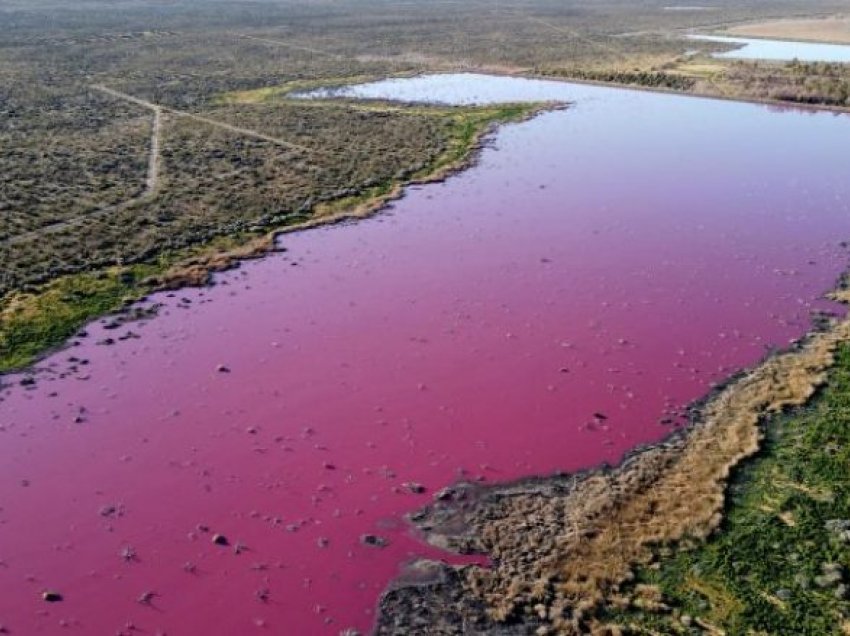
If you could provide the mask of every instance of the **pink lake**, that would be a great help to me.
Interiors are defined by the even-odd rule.
[[[281,237],[285,251],[216,277],[216,286],[150,298],[163,306],[157,318],[107,331],[99,321],[73,346],[44,360],[35,388],[22,387],[13,375],[0,407],[0,622],[12,634],[337,634],[347,628],[369,631],[380,592],[414,556],[454,559],[420,543],[403,517],[428,501],[434,492],[460,478],[498,481],[616,462],[627,450],[668,435],[676,412],[720,381],[808,331],[814,310],[836,310],[821,299],[848,263],[842,240],[850,238],[850,121],[846,116],[544,81],[443,74],[358,87],[357,95],[459,103],[550,99],[574,102],[573,107],[499,130],[474,168],[441,184],[413,187],[402,200],[372,219]],[[384,549],[361,544],[364,533],[387,538]],[[130,332],[140,335],[105,347],[95,342]],[[62,602],[45,603],[40,594],[47,589],[62,593]],[[423,484],[428,492],[410,493],[408,482]],[[228,538],[227,547],[212,543],[216,532]]]

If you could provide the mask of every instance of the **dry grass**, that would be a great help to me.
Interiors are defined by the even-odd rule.
[[[745,36],[831,43],[850,43],[850,16],[831,16],[826,18],[804,19],[792,19],[771,21],[747,24],[733,27],[728,29],[729,33],[738,36]]]
[[[850,338],[850,320],[813,335],[796,350],[778,355],[731,383],[702,407],[700,420],[682,437],[637,453],[617,469],[578,476],[567,490],[529,484],[500,487],[463,513],[468,534],[454,535],[437,527],[430,537],[438,544],[484,551],[492,556],[496,564],[492,569],[469,568],[464,584],[468,592],[484,602],[491,618],[499,623],[530,614],[543,618],[558,634],[577,634],[605,628],[594,621],[599,608],[615,603],[622,584],[632,579],[634,567],[651,563],[659,546],[704,539],[721,523],[727,481],[733,468],[759,449],[761,437],[760,420],[767,415],[805,403],[825,380],[837,346]],[[709,620],[723,622],[726,618],[712,615]],[[456,517],[446,527],[459,525]],[[708,592],[723,594],[722,588]]]

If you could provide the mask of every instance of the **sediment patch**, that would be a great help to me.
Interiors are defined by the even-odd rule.
[[[616,633],[616,628],[603,625],[596,617],[605,605],[626,605],[633,600],[622,595],[619,586],[633,577],[633,568],[652,562],[653,547],[705,539],[719,526],[723,513],[725,488],[731,469],[758,450],[762,434],[760,423],[766,415],[805,403],[826,380],[838,344],[850,338],[850,320],[841,320],[813,333],[790,350],[774,355],[752,370],[736,377],[692,410],[692,424],[660,444],[635,451],[617,467],[488,487],[464,483],[437,493],[433,504],[410,517],[430,543],[463,553],[475,552],[490,555],[492,568],[470,566],[457,569],[419,562],[411,566],[411,573],[431,572],[430,578],[404,577],[382,597],[377,633],[488,634],[555,634]],[[850,292],[843,288],[832,297],[847,304]]]

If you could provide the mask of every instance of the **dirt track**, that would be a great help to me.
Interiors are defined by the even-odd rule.
[[[285,148],[311,154],[325,154],[321,151],[248,129],[232,125],[196,114],[163,106],[102,85],[93,85],[92,88],[115,98],[130,102],[152,111],[153,115],[149,159],[144,191],[138,196],[126,201],[97,209],[87,213],[14,236],[0,242],[0,245],[14,245],[37,237],[46,233],[61,231],[88,219],[109,214],[129,207],[155,195],[160,182],[160,154],[163,114],[192,119],[236,134],[254,138]]]
[[[266,141],[276,145],[312,154],[321,154],[321,152],[310,148],[248,129],[235,126],[193,113],[159,105],[101,85],[93,85],[93,88],[119,99],[123,99],[147,108],[164,112],[171,115],[188,118],[238,134]]]

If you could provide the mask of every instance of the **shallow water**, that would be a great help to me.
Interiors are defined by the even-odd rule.
[[[779,40],[703,35],[694,34],[687,36],[692,39],[722,43],[736,44],[740,47],[728,52],[714,54],[713,57],[734,59],[790,61],[795,59],[804,62],[850,62],[850,45],[829,44]]]
[[[808,330],[811,310],[832,308],[818,299],[847,263],[841,241],[850,235],[850,183],[845,157],[850,122],[843,116],[553,82],[461,75],[390,81],[356,89],[358,95],[461,103],[545,99],[574,101],[575,106],[501,129],[474,168],[441,184],[415,187],[390,210],[370,220],[284,236],[286,251],[218,276],[212,288],[151,297],[164,305],[157,319],[110,330],[95,324],[78,345],[49,357],[36,388],[13,387],[0,406],[0,621],[13,633],[114,633],[134,629],[182,634],[336,634],[349,625],[368,630],[380,591],[412,555],[438,555],[412,537],[402,517],[460,476],[494,481],[615,462],[631,448],[666,436],[679,408],[704,394],[716,382]],[[366,532],[390,539],[385,549],[360,544]],[[48,605],[38,596],[46,588],[64,593],[64,601]],[[410,493],[406,482],[422,483],[428,493]],[[230,546],[214,545],[213,533],[226,535]]]

